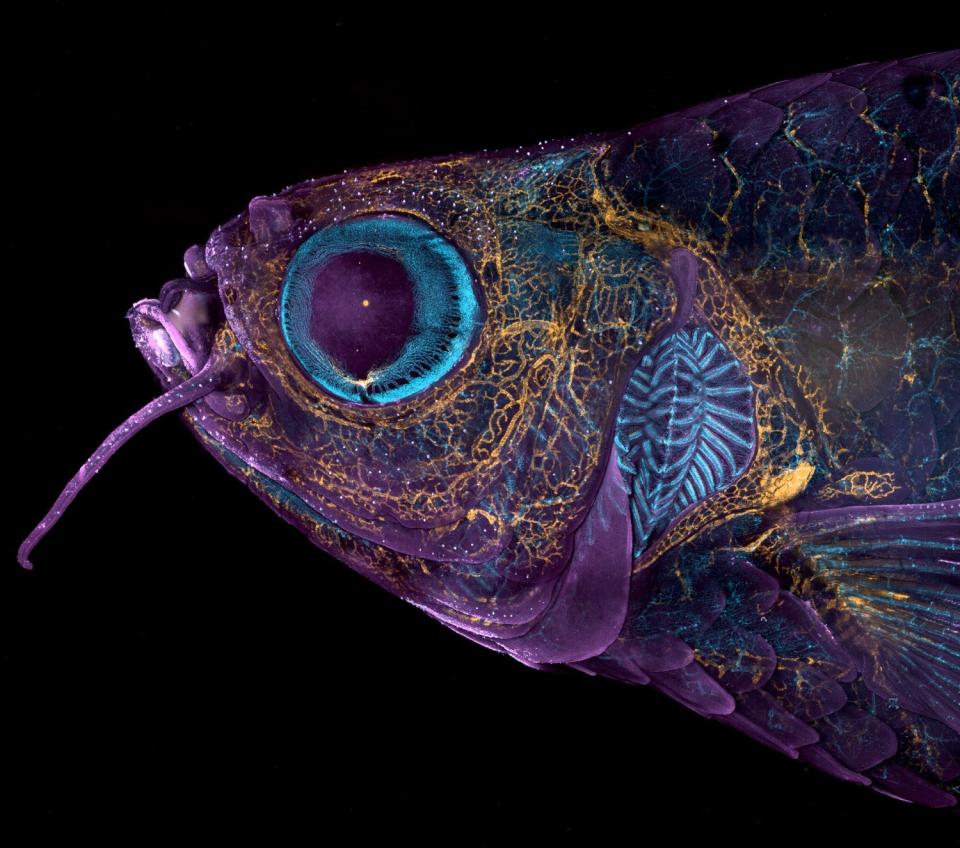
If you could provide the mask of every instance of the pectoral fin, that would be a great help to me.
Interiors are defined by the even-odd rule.
[[[692,544],[678,546],[634,577],[627,617],[619,637],[600,655],[573,667],[638,684],[649,684],[693,710],[843,780],[869,784],[881,793],[930,806],[953,806],[960,791],[960,500],[930,504],[846,509],[794,515],[768,528],[747,547],[738,546],[723,526]]]
[[[777,570],[794,573],[803,593],[854,660],[867,685],[881,697],[895,700],[903,708],[935,718],[960,733],[960,500],[936,503],[840,509],[794,515],[777,533],[792,539],[777,554]]]

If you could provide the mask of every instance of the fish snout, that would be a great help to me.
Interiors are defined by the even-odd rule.
[[[214,351],[217,336],[226,323],[225,314],[213,279],[205,285],[197,285],[192,280],[172,280],[163,286],[158,297],[138,301],[127,311],[135,344],[150,366],[165,384],[175,385],[193,378],[202,371],[216,372],[220,387],[203,397],[202,403],[219,417],[235,421],[246,417],[260,408],[265,398],[266,386],[263,378],[235,343],[226,353]]]

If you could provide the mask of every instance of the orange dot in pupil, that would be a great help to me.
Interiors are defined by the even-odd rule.
[[[371,302],[367,299],[363,299],[362,304],[364,307],[368,307],[370,303]]]

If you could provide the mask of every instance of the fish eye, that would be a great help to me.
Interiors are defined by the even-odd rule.
[[[317,384],[339,398],[360,403],[384,403],[402,400],[435,384],[457,364],[468,346],[479,319],[479,308],[469,268],[454,245],[425,223],[411,215],[362,215],[320,229],[302,244],[290,262],[282,286],[279,311],[284,341],[299,363]]]

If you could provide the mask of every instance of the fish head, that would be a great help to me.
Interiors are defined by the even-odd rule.
[[[548,605],[558,579],[571,562],[575,532],[583,524],[610,469],[615,413],[644,345],[675,318],[680,296],[668,264],[613,220],[596,171],[607,145],[593,140],[376,166],[305,182],[251,201],[246,211],[214,231],[204,247],[186,253],[187,278],[168,283],[157,297],[136,302],[128,313],[136,344],[160,380],[172,390],[201,374],[217,372],[217,388],[184,408],[184,421],[225,467],[322,548],[391,591],[474,634],[525,625]]]

